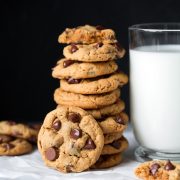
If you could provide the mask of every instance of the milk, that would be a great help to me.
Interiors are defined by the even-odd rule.
[[[142,146],[151,149],[161,152],[176,153],[180,153],[180,45],[162,45],[158,46],[144,46],[130,51],[130,88],[131,110],[131,117],[133,124],[135,136]]]

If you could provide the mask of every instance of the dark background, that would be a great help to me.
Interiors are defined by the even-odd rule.
[[[180,5],[179,0],[135,1],[131,0],[88,1],[69,0],[64,1],[60,0],[38,1],[28,1],[24,0],[10,1],[7,0],[0,3],[0,24],[1,22],[0,33],[1,46],[0,55],[0,78],[1,82],[0,91],[0,119],[11,119],[29,122],[32,121],[42,121],[47,112],[55,108],[55,104],[53,101],[53,91],[59,84],[58,80],[51,78],[51,69],[62,55],[62,50],[63,46],[58,44],[57,39],[59,34],[67,27],[72,27],[86,24],[97,25],[101,25],[112,28],[116,31],[118,39],[128,52],[128,49],[128,27],[133,24],[153,22],[176,22],[180,21]],[[123,98],[126,103],[126,111],[129,112],[128,86],[123,88]],[[128,73],[128,53],[127,53],[123,61],[120,62],[121,69]]]

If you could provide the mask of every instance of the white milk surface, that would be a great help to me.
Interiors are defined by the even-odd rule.
[[[180,153],[180,45],[160,45],[157,50],[157,46],[145,46],[131,50],[130,51],[130,89],[131,111],[131,119],[133,123],[135,136],[141,145],[147,148],[162,152],[176,153]]]

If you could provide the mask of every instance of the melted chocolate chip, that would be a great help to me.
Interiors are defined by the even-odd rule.
[[[53,161],[57,159],[58,157],[58,151],[55,149],[57,148],[52,147],[48,148],[45,152],[45,156],[49,161]]]
[[[96,28],[98,30],[104,30],[105,28],[101,25],[97,25]]]
[[[72,165],[67,165],[66,168],[66,172],[68,173],[72,172],[73,165],[72,167]]]
[[[74,123],[79,123],[81,119],[81,118],[80,114],[76,113],[70,112],[67,117],[69,121],[73,122]]]
[[[34,143],[38,142],[37,141],[37,137],[36,136],[32,136],[29,138],[29,142],[30,141]]]
[[[121,114],[115,117],[117,118],[115,119],[117,123],[124,125],[125,125],[125,121],[124,121],[122,116],[121,115]]]
[[[103,43],[101,42],[99,43],[98,43],[93,47],[98,48],[99,48],[103,46]]]
[[[70,79],[67,80],[68,84],[76,84],[80,83],[81,79],[68,78]]]
[[[93,141],[93,140],[89,138],[86,142],[86,143],[83,149],[89,149],[87,150],[94,149],[96,148],[96,146]]]
[[[157,163],[155,163],[151,165],[150,169],[150,173],[154,176],[160,167],[161,166]]]
[[[63,63],[63,67],[65,68],[73,64],[75,61],[71,60],[65,60]]]
[[[7,150],[9,150],[15,147],[15,145],[9,143],[5,143],[4,145],[3,143],[3,147]]]
[[[79,129],[72,129],[70,133],[70,137],[74,139],[78,139],[78,138],[82,137],[82,131]]]
[[[121,144],[119,140],[115,140],[117,141],[113,141],[111,144],[111,146],[112,146],[117,149],[119,149],[121,146]]]
[[[115,45],[118,51],[119,51],[123,48],[122,47],[118,41],[116,44],[115,42]]]
[[[61,126],[61,122],[57,119],[53,122],[52,128],[53,126],[53,129],[57,130],[56,131],[60,130]]]
[[[164,169],[168,171],[173,170],[176,168],[171,162],[171,161],[168,160],[164,168]]]
[[[71,53],[73,53],[77,51],[78,49],[78,48],[75,44],[71,44]]]

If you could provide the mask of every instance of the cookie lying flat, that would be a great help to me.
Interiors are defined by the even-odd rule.
[[[113,61],[96,63],[85,63],[72,60],[69,60],[64,58],[58,61],[56,67],[53,68],[52,75],[54,78],[63,79],[70,79],[68,78],[80,79],[93,78],[99,76],[110,74],[114,72],[118,69],[118,65]]]
[[[95,109],[103,107],[101,106],[106,106],[114,103],[115,102],[116,102],[120,95],[120,90],[118,89],[111,92],[98,95],[85,95],[73,93],[68,92],[64,91],[60,88],[58,88],[57,90],[56,88],[54,95],[54,99],[57,104],[63,105],[76,106],[85,109]]]
[[[88,45],[76,44],[76,45],[74,44],[66,46],[63,51],[64,56],[68,59],[80,61],[87,62],[98,62],[115,60],[121,58],[125,55],[125,50],[117,44],[107,44],[99,43],[95,43],[93,44]]]
[[[122,157],[121,153],[117,153],[119,154],[105,155],[101,155],[97,162],[90,168],[94,169],[98,169],[109,168],[117,165],[121,163],[122,159]]]
[[[138,167],[136,168],[135,173],[138,178],[145,180],[180,180],[180,164],[176,164],[169,161],[165,161],[155,160],[156,161],[151,161],[143,163]]]
[[[101,153],[103,155],[108,155],[112,154],[121,153],[125,151],[128,147],[128,142],[126,138],[122,136],[120,139],[116,140],[109,144],[105,144]]]
[[[7,135],[0,135],[0,156],[4,156],[4,155],[8,156],[12,156],[25,154],[29,153],[33,150],[32,146],[28,141],[18,138],[13,138]]]
[[[117,132],[119,133],[114,133],[104,134],[104,144],[109,144],[116,140],[120,139],[122,137],[122,133],[120,132],[121,133]]]
[[[71,79],[65,80],[61,80],[60,83],[62,90],[69,92],[77,93],[82,94],[100,94],[112,91],[128,83],[128,77],[126,74],[122,73],[117,73],[113,74],[96,78],[79,80],[70,78]]]
[[[125,104],[122,100],[118,99],[118,101],[111,105],[106,106],[99,109],[91,109],[87,110],[88,113],[92,115],[95,119],[102,119],[109,116],[113,116],[117,115],[125,109]]]
[[[101,129],[98,124],[93,117],[86,112],[82,109],[75,107],[65,107],[61,106],[61,107],[49,113],[46,117],[39,133],[38,138],[38,147],[44,161],[47,165],[53,168],[63,172],[79,172],[83,171],[87,169],[95,163],[100,156],[104,143],[104,137]]]
[[[98,121],[101,128],[104,134],[115,133],[119,132],[120,133],[124,132],[124,131],[127,127],[129,118],[127,114],[123,112],[120,113],[120,114],[113,117],[108,117],[104,119],[98,120],[96,121]]]
[[[116,43],[117,41],[115,36],[115,32],[111,29],[105,29],[104,27],[100,26],[94,26],[87,25],[83,26],[79,26],[75,28],[66,28],[64,32],[60,35],[58,39],[59,43],[68,43],[66,44],[72,43],[76,43],[89,44],[97,42],[110,43]]]
[[[14,121],[0,121],[0,134],[10,135],[11,136],[25,139],[30,141],[35,142],[37,141],[38,130],[32,127],[22,124],[13,122]]]

